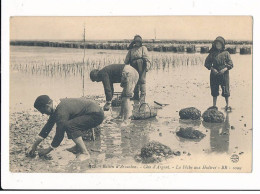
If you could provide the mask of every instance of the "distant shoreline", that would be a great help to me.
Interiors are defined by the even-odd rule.
[[[212,42],[212,40],[193,40],[169,39],[143,39],[144,44],[145,43],[149,43],[166,44],[164,43],[173,44],[211,44]],[[47,40],[48,39],[38,40],[17,40],[13,39],[15,40],[10,40],[10,44],[12,42],[49,42],[68,43],[83,43],[83,41],[74,39],[75,40],[55,40],[51,39]],[[133,40],[128,39],[114,40],[107,40],[103,39],[105,40],[86,40],[86,43],[129,43]],[[228,44],[235,45],[252,45],[253,41],[247,40],[226,40],[227,45]]]
[[[84,43],[83,41],[74,40],[62,41],[38,41],[40,40],[35,41],[31,40],[11,40],[10,43],[11,46],[28,46],[51,47],[73,48],[80,49],[94,49],[117,50],[127,50],[130,42],[130,40],[114,40],[102,41],[104,40],[96,41],[92,41],[88,40]],[[147,40],[143,40],[143,44],[147,47],[148,51],[163,52],[182,52],[193,53],[197,52],[204,53],[208,53],[211,46],[212,41],[206,40]],[[252,41],[242,41],[226,40],[227,50],[231,53],[229,54],[234,54],[238,52],[241,54],[251,54]]]

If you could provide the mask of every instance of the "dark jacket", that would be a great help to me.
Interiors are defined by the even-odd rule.
[[[230,56],[229,52],[227,51],[217,52],[211,53],[209,54],[205,61],[205,67],[210,70],[211,68],[212,67],[218,71],[222,70],[223,68],[227,67],[228,69],[229,70],[233,68],[233,63]]]
[[[233,68],[233,63],[231,59],[230,55],[228,51],[225,51],[225,39],[222,37],[217,37],[215,41],[213,42],[212,47],[209,52],[211,53],[207,56],[204,66],[208,69],[210,70],[211,68],[212,67],[218,71],[222,70],[223,68],[227,67],[228,69],[229,70]],[[222,45],[222,50],[217,50],[215,44],[217,43],[215,42],[220,42]]]
[[[111,101],[113,96],[114,90],[113,83],[121,83],[121,79],[123,70],[125,66],[125,64],[113,64],[105,67],[98,72],[98,81],[102,81],[104,88],[106,97],[106,101]]]
[[[77,117],[85,115],[89,115],[97,113],[101,113],[99,112],[102,111],[101,107],[94,101],[85,99],[83,98],[68,98],[64,99],[61,99],[61,101],[56,108],[54,113],[50,115],[50,116],[47,122],[39,134],[41,137],[46,138],[52,129],[55,123],[56,123],[56,133],[51,144],[52,147],[58,147],[62,141],[64,137],[64,134],[66,130],[66,122]]]

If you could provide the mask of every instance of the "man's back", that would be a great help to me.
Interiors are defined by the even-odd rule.
[[[57,107],[55,112],[57,120],[62,119],[72,119],[76,117],[88,114],[100,112],[101,108],[95,101],[83,98],[64,98],[66,99],[61,99],[61,101],[59,105]]]
[[[98,76],[101,81],[103,81],[102,79],[107,76],[108,76],[111,83],[120,83],[121,81],[122,73],[125,66],[125,64],[111,64],[113,65],[109,65],[105,67],[99,71]]]

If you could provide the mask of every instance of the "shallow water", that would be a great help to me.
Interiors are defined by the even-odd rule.
[[[75,155],[64,150],[73,145],[72,141],[65,139],[60,147],[51,153],[53,159],[48,161],[39,158],[31,159],[24,156],[24,149],[31,144],[43,125],[48,118],[33,110],[33,104],[36,97],[43,94],[47,94],[55,100],[66,97],[81,97],[83,93],[82,86],[82,77],[78,75],[58,76],[49,76],[29,73],[10,69],[10,170],[14,172],[105,172],[122,170],[127,171],[153,171],[148,167],[134,161],[134,157],[146,143],[153,140],[161,142],[176,151],[180,151],[181,155],[162,162],[161,165],[175,164],[207,164],[222,165],[223,163],[232,165],[229,157],[235,153],[239,156],[239,164],[246,164],[243,171],[250,171],[250,160],[252,152],[252,55],[231,55],[235,67],[230,72],[230,85],[231,91],[230,104],[234,110],[230,113],[225,113],[226,121],[222,124],[208,124],[202,121],[192,122],[179,120],[178,111],[183,108],[193,106],[204,112],[212,103],[209,85],[209,71],[203,67],[202,60],[196,65],[171,66],[164,68],[156,68],[147,73],[147,102],[153,105],[153,100],[170,105],[158,110],[158,116],[153,119],[138,121],[132,121],[128,127],[120,127],[120,122],[112,120],[117,116],[119,110],[116,108],[106,113],[106,119],[101,126],[101,135],[97,136],[95,141],[85,141],[91,154],[91,159],[83,162],[75,161]],[[28,61],[28,65],[31,61],[61,61],[81,61],[82,50],[58,48],[47,48],[37,49],[29,47],[24,49],[11,47],[11,66],[20,62]],[[86,73],[84,94],[98,99],[102,106],[104,102],[104,91],[101,83],[92,83]],[[200,141],[186,140],[178,137],[175,133],[182,126],[192,126],[207,135]],[[97,58],[100,54],[122,59],[126,51],[101,51],[106,53],[97,54],[98,50],[87,50],[86,58]],[[222,113],[225,103],[224,98],[220,96],[218,100],[218,106]],[[204,59],[207,55],[195,54],[183,54],[184,58],[196,56]],[[46,147],[51,142],[51,138],[47,138],[42,144]],[[120,84],[116,84],[115,91],[121,91]],[[178,172],[177,167],[167,170],[169,171]],[[162,53],[168,56],[176,56],[169,53]],[[50,53],[47,49],[53,49]],[[190,171],[183,168],[182,171]],[[50,135],[53,136],[55,129]],[[67,56],[65,60],[61,57]],[[178,54],[179,59],[182,54]]]

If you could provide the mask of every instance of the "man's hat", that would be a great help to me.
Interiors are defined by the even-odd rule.
[[[42,95],[38,97],[37,98],[34,103],[34,107],[38,110],[39,108],[43,107],[48,104],[51,100],[49,96],[47,95]]]
[[[98,72],[100,71],[96,69],[95,69],[91,71],[90,74],[90,78],[92,81],[96,81]]]

